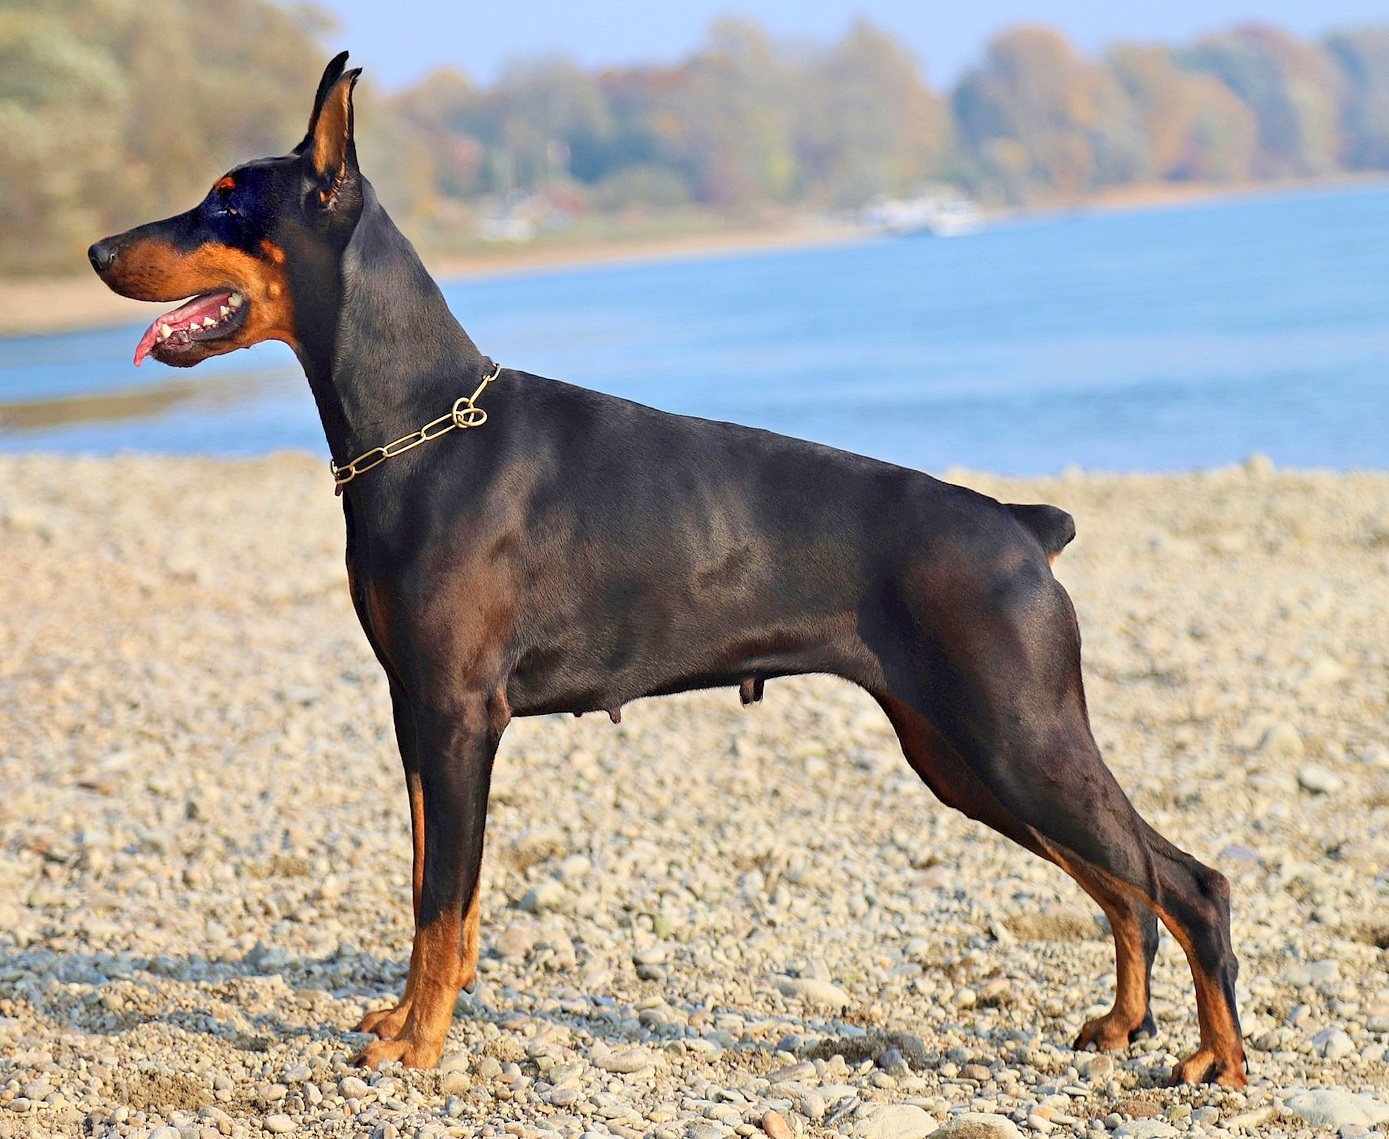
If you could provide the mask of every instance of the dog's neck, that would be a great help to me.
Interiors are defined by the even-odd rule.
[[[364,178],[362,211],[345,250],[335,264],[310,266],[310,280],[294,291],[301,338],[297,351],[315,398],[333,459],[340,463],[365,450],[397,438],[448,411],[455,399],[474,390],[489,365],[450,310],[410,242],[395,225]]]

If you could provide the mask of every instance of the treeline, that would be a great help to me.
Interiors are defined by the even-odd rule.
[[[474,240],[480,223],[513,217],[544,226],[602,217],[615,225],[693,214],[743,221],[802,211],[850,211],[883,196],[907,196],[927,183],[949,183],[988,203],[1071,201],[1107,187],[1158,182],[1243,182],[1389,169],[1389,27],[1347,31],[1310,43],[1267,27],[1241,27],[1186,46],[1124,45],[1089,59],[1055,31],[1030,26],[1006,31],[991,41],[980,64],[946,93],[929,86],[916,60],[890,36],[863,22],[821,49],[777,43],[753,23],[726,19],[713,26],[705,44],[677,65],[587,71],[560,59],[519,65],[485,89],[455,71],[441,71],[387,100],[364,88],[359,105],[359,150],[384,199],[423,245],[454,248]],[[217,171],[248,156],[282,152],[300,137],[315,77],[327,53],[327,21],[311,9],[251,0],[210,10],[196,0],[0,0],[0,273],[76,271],[91,238],[190,203]]]
[[[586,72],[560,60],[514,69],[491,89],[476,89],[455,71],[436,74],[393,100],[394,110],[430,148],[432,188],[463,201],[565,186],[599,209],[696,203],[747,212],[769,204],[845,210],[882,195],[905,195],[927,180],[954,183],[986,201],[1016,203],[1073,198],[1107,187],[1141,182],[1232,182],[1321,175],[1338,171],[1389,169],[1389,27],[1343,32],[1313,44],[1268,27],[1241,27],[1183,47],[1125,44],[1096,59],[1084,57],[1057,31],[1033,26],[1004,31],[988,45],[983,61],[947,93],[931,88],[911,55],[890,36],[861,22],[839,42],[816,52],[779,45],[751,23],[727,20],[714,26],[706,44],[678,66]]]

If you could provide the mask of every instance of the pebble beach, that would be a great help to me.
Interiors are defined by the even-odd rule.
[[[1152,825],[1231,879],[1249,1088],[1166,1088],[1172,1065],[1197,1047],[1193,983],[1179,948],[1165,934],[1153,976],[1158,1035],[1113,1054],[1073,1053],[1069,1041],[1113,998],[1113,948],[1098,909],[1058,870],[938,803],[906,766],[885,718],[865,694],[827,677],[773,681],[749,709],[732,689],[640,702],[622,716],[517,720],[506,733],[494,776],[483,878],[481,983],[460,1000],[441,1069],[361,1071],[346,1062],[369,1039],[347,1030],[402,989],[411,943],[409,820],[384,680],[351,613],[342,560],[342,517],[325,464],[298,454],[251,460],[0,456],[0,1135],[172,1139],[260,1136],[702,1139],[842,1136],[862,1139],[1382,1135],[1389,1120],[1389,475],[1276,471],[1266,460],[1186,475],[1089,475],[1020,481],[956,472],[950,477],[1011,501],[1051,501],[1075,514],[1080,535],[1055,566],[1080,613],[1092,726],[1111,768]]]

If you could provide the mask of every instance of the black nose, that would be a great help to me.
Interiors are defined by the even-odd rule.
[[[99,241],[89,247],[88,254],[90,262],[95,270],[99,273],[106,271],[114,264],[117,254],[114,244],[108,241]]]

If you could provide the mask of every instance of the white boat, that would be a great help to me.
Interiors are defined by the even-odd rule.
[[[958,195],[924,194],[910,199],[885,199],[868,208],[862,216],[865,223],[884,232],[901,235],[926,234],[942,237],[955,237],[978,233],[983,227],[983,219],[974,203]]]

